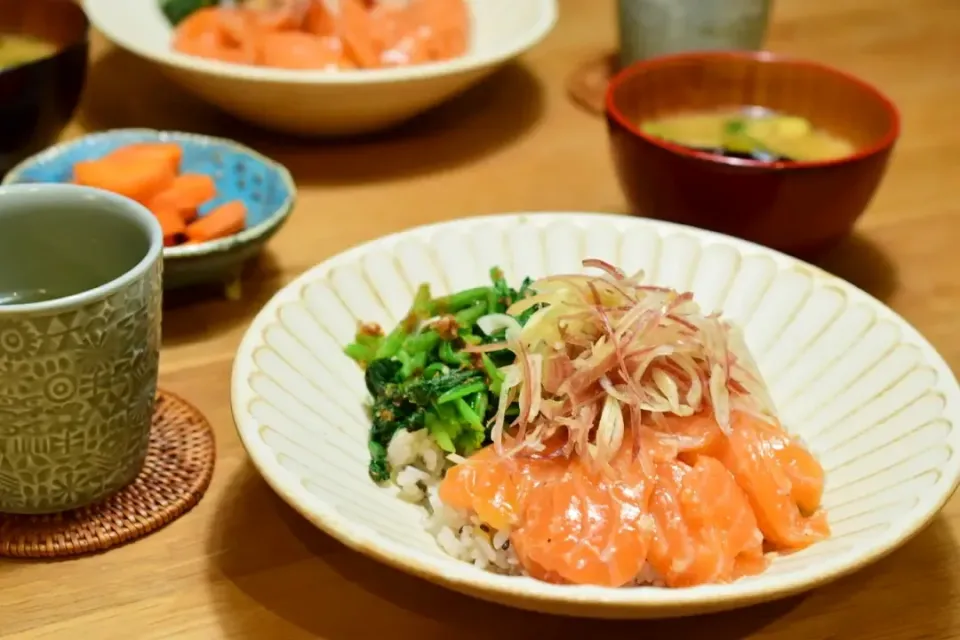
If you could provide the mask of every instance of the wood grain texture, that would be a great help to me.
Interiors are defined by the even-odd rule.
[[[178,128],[233,137],[288,164],[302,190],[297,210],[248,279],[239,303],[189,297],[169,300],[165,315],[161,384],[197,405],[216,426],[220,459],[211,488],[201,504],[186,517],[142,541],[95,558],[57,563],[0,562],[0,638],[288,639],[443,638],[588,638],[661,638],[684,634],[716,640],[960,640],[960,575],[957,571],[960,503],[956,498],[930,527],[895,555],[845,580],[801,598],[729,614],[657,623],[602,623],[546,617],[475,602],[385,568],[340,547],[287,508],[252,470],[234,433],[228,402],[231,357],[250,318],[274,291],[311,265],[356,243],[413,225],[471,214],[533,209],[624,211],[625,203],[615,184],[602,121],[569,102],[564,80],[580,63],[613,47],[615,36],[613,1],[565,0],[557,30],[539,48],[480,87],[395,133],[350,143],[308,143],[249,130],[180,93],[148,65],[97,44],[86,103],[66,136],[104,127],[137,126]],[[960,134],[955,113],[960,97],[960,79],[956,74],[960,17],[955,0],[831,0],[827,2],[777,1],[769,48],[838,65],[882,87],[903,110],[903,135],[883,185],[852,240],[827,259],[826,266],[887,302],[922,331],[956,370],[960,368],[960,338],[955,317],[960,308],[955,249],[960,236]]]

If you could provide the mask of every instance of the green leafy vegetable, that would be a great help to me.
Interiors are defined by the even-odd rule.
[[[384,395],[388,386],[399,382],[401,378],[399,376],[402,367],[401,363],[395,360],[382,359],[380,360],[375,360],[368,365],[365,372],[365,383],[368,390],[373,397],[379,397]]]
[[[463,350],[464,346],[500,342],[505,339],[503,332],[488,337],[477,326],[477,320],[490,313],[504,313],[515,302],[532,294],[530,278],[525,279],[519,290],[509,287],[500,269],[490,271],[491,286],[473,288],[436,298],[432,297],[429,286],[425,284],[418,288],[409,312],[387,336],[375,325],[362,324],[353,342],[345,348],[345,353],[365,368],[365,383],[371,395],[370,474],[377,483],[388,480],[392,472],[387,461],[387,446],[399,430],[415,431],[424,429],[440,448],[446,452],[467,455],[490,442],[490,431],[504,377],[499,368],[513,362],[513,353],[507,350],[474,355]],[[523,325],[535,311],[535,307],[519,315],[517,319]],[[517,415],[517,407],[510,407],[508,415]]]

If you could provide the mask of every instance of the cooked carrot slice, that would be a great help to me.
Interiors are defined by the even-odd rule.
[[[337,65],[342,56],[339,40],[329,37],[323,38],[302,32],[286,31],[263,33],[261,41],[263,63],[269,66],[293,69],[322,69]]]
[[[204,242],[229,236],[239,232],[245,227],[246,208],[242,201],[230,201],[218,207],[187,226],[185,231],[188,241]]]
[[[171,209],[161,209],[152,211],[160,224],[163,234],[163,238],[164,246],[174,246],[183,241],[186,226],[178,211]]]
[[[182,193],[184,198],[189,200],[191,206],[199,206],[211,199],[216,195],[216,185],[212,177],[206,174],[184,173],[176,178],[170,189]]]
[[[167,211],[176,211],[187,224],[197,218],[197,208],[214,197],[216,193],[216,185],[210,176],[203,174],[182,174],[174,179],[170,186],[154,196],[148,204],[148,208],[155,212],[162,210]]]
[[[124,162],[137,162],[141,160],[155,160],[167,162],[172,172],[178,173],[183,154],[183,149],[175,143],[147,143],[130,144],[119,148],[104,157],[108,160],[118,160]]]
[[[347,54],[360,68],[374,68],[380,66],[381,51],[371,36],[371,24],[370,15],[362,0],[340,0],[340,10],[337,22],[337,31]]]
[[[77,184],[98,188],[116,193],[146,204],[152,197],[171,184],[176,175],[167,161],[146,158],[135,161],[126,161],[102,159],[80,162],[74,165],[74,180]]]

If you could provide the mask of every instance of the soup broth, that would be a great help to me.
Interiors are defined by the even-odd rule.
[[[43,39],[27,35],[17,34],[0,33],[0,70],[29,63],[55,54],[57,50],[56,45]]]
[[[679,145],[724,156],[771,162],[782,161],[819,161],[836,159],[851,155],[855,150],[854,145],[848,141],[816,128],[804,118],[776,113],[763,109],[748,109],[713,112],[682,113],[644,122],[640,126],[643,132]]]

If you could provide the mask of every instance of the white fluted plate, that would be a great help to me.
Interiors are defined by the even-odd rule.
[[[253,462],[276,492],[313,523],[350,547],[393,566],[464,593],[518,607],[549,612],[600,617],[666,617],[728,609],[795,594],[843,576],[893,551],[928,523],[952,495],[960,478],[960,392],[955,376],[931,345],[901,317],[859,289],[814,267],[765,248],[717,234],[661,222],[603,214],[539,213],[475,218],[413,229],[356,247],[315,266],[274,296],[252,323],[239,348],[233,372],[232,405],[239,434]],[[399,500],[392,490],[376,487],[368,477],[366,394],[361,370],[342,353],[360,319],[392,326],[408,309],[415,287],[425,280],[437,294],[486,283],[489,268],[500,265],[513,284],[523,277],[578,271],[582,257],[604,258],[630,272],[643,268],[653,283],[693,292],[706,312],[717,308],[742,327],[786,427],[804,438],[826,469],[825,502],[834,536],[800,553],[775,560],[766,573],[728,584],[669,590],[649,587],[616,589],[552,585],[526,578],[495,575],[446,556],[422,528],[423,509]]]

